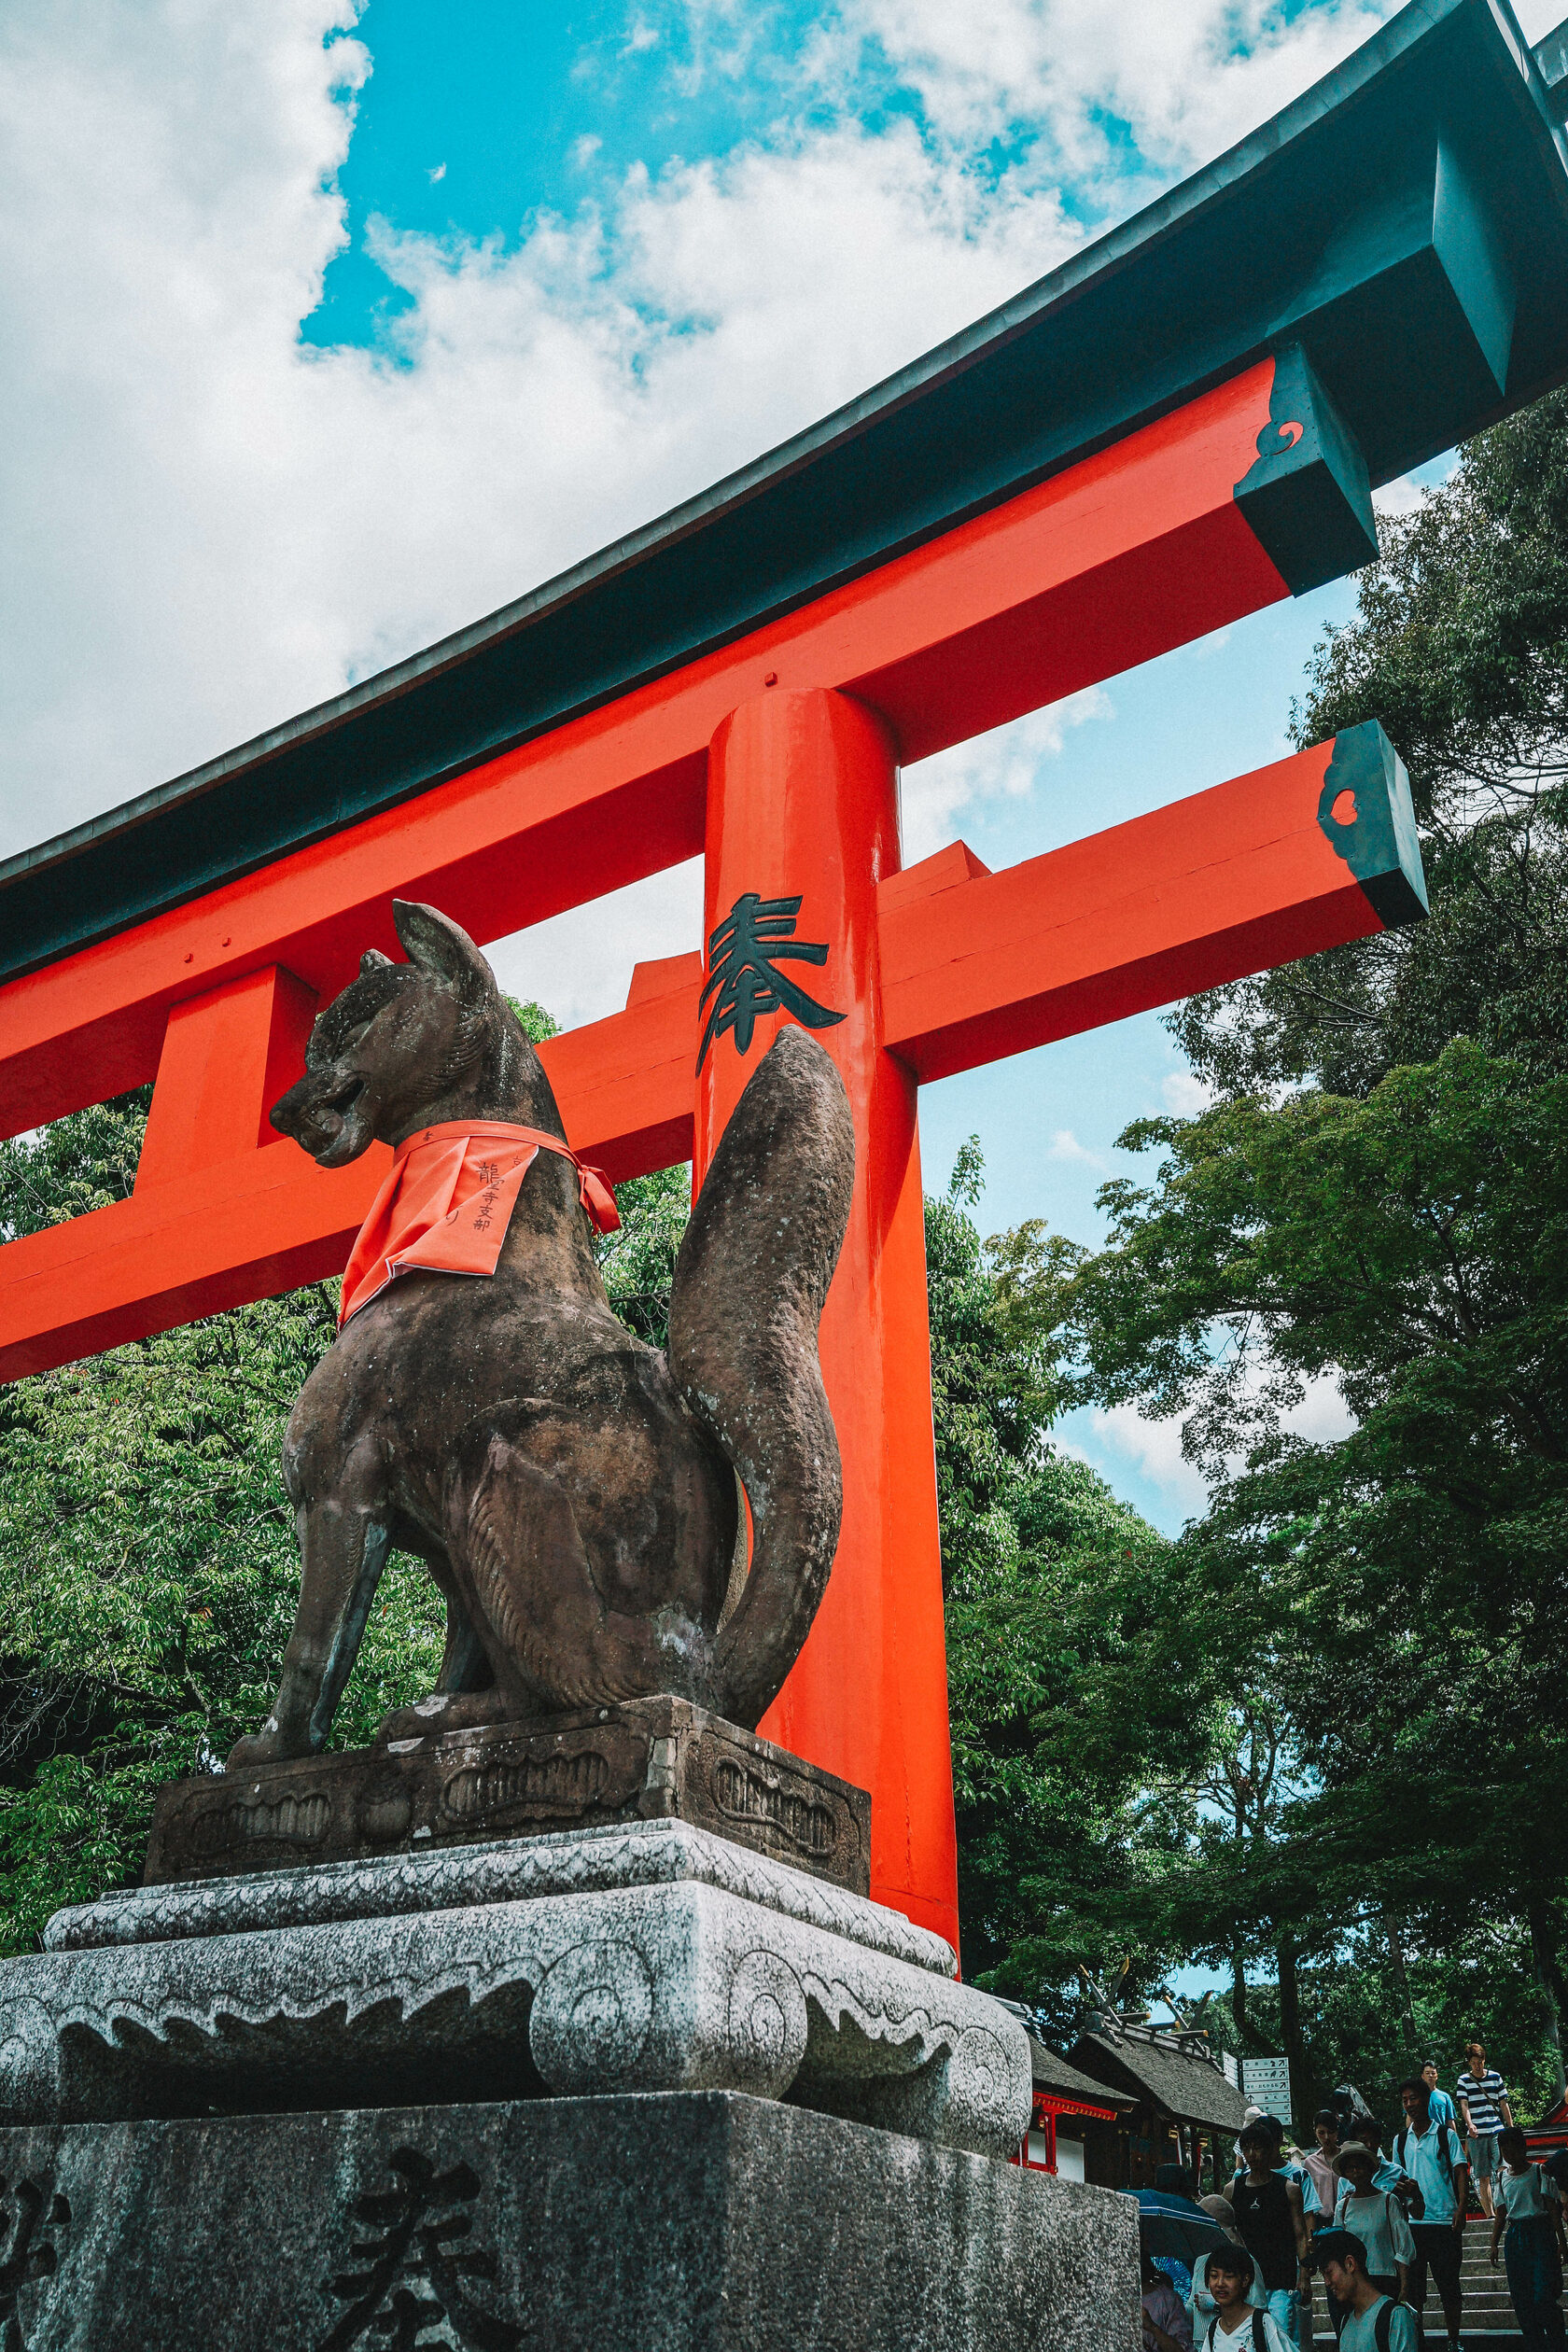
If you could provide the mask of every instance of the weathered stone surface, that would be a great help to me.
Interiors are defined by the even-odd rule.
[[[394,1170],[351,1254],[349,1318],[303,1385],[284,1436],[283,1480],[298,1514],[302,1572],[299,1604],[272,1711],[229,1758],[237,1771],[314,1754],[329,1730],[387,1558],[398,1549],[423,1559],[448,1604],[447,1645],[433,1697],[495,1697],[497,1712],[546,1714],[671,1691],[753,1727],[783,1683],[807,1634],[835,1553],[843,1502],[838,1448],[818,1362],[819,1323],[853,1196],[855,1141],[848,1101],[833,1059],[800,1029],[784,1029],[760,1057],[714,1152],[672,1275],[669,1354],[645,1345],[613,1315],[593,1252],[581,1172],[570,1155],[548,1075],[472,940],[438,909],[394,900],[391,911],[408,963],[369,951],[357,979],[315,1022],[302,1075],[272,1110],[272,1123],[328,1169],[346,1167],[376,1140],[395,1146]],[[749,1506],[749,1566],[737,1575],[737,1480]]]
[[[406,1913],[687,1881],[708,1885],[944,1977],[956,1975],[956,1955],[945,1940],[895,1911],[775,1862],[690,1824],[674,1820],[591,1828],[450,1850],[422,1849],[407,1855],[257,1872],[214,1881],[162,1884],[118,1893],[55,1913],[43,1931],[46,1949],[63,1952],[354,1919],[394,1919]]]
[[[1031,2084],[1026,2035],[1006,2011],[951,1977],[949,1948],[889,1911],[676,1822],[493,1848],[133,1893],[50,1923],[50,1950],[0,1966],[0,2118],[81,2121],[461,2097],[721,2088],[797,2102],[983,2154],[1010,2154],[1027,2127]],[[201,1932],[261,1890],[282,1896],[270,1925]],[[544,1852],[554,1867],[528,1881],[525,1865]]]
[[[30,2352],[338,2352],[354,2344],[424,2342],[516,2352],[1137,2352],[1137,2220],[1127,2199],[788,2107],[713,2093],[0,2131],[5,2219],[14,2228],[23,2193],[34,2201],[33,2247],[52,2249],[54,2269],[20,2286],[18,2314]]]
[[[677,1698],[664,1697],[581,1713],[546,1723],[521,1718],[399,1741],[390,1745],[183,1780],[164,1789],[158,1803],[145,1872],[146,1883],[209,1878],[297,1863],[399,1853],[581,1825],[670,1817],[684,1819],[863,1895],[869,1888],[870,1800],[866,1793],[777,1746]]]

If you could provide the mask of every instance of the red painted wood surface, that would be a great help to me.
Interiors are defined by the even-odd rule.
[[[824,965],[781,963],[781,970],[844,1019],[815,1032],[844,1077],[856,1128],[856,1179],[848,1228],[821,1323],[821,1358],[843,1462],[844,1518],[833,1574],[805,1648],[762,1731],[873,1793],[872,1894],[957,1943],[956,1863],[915,1077],[884,1045],[877,882],[898,869],[897,774],[890,734],[866,706],[840,694],[778,687],[738,707],[718,729],[710,755],[704,931],[709,937],[745,891],[768,900],[802,896],[795,934],[828,950]],[[713,1038],[697,1081],[693,1180],[698,1182],[743,1087],[789,1015],[763,1015],[742,1056],[734,1032]]]
[[[951,848],[882,888],[883,980],[889,1043],[924,1080],[934,1079],[1100,1025],[1380,929],[1367,898],[1317,822],[1318,797],[1334,746],[1331,741],[993,875],[985,874],[966,849],[961,868]]]
[[[1329,747],[1319,747],[991,877],[961,843],[878,885],[886,1042],[920,1076],[938,1074],[1154,1005],[1379,927],[1369,903],[1324,838],[1315,814]],[[386,1164],[380,1147],[335,1175],[316,1170],[293,1145],[274,1141],[259,1153],[243,1141],[235,1153],[152,1180],[145,1163],[133,1197],[0,1249],[0,1378],[12,1378],[339,1270]],[[551,1040],[542,1050],[574,1148],[618,1181],[692,1155],[695,1010],[703,959],[695,953],[637,968],[626,1011]],[[196,1000],[175,1033],[220,1020],[224,1050],[196,1066],[231,1071],[235,1096],[211,1132],[253,1136],[273,1094],[254,1091],[273,1038],[273,999],[266,990]],[[257,1033],[244,1051],[232,1034],[236,1005],[248,1007]]]
[[[325,1000],[347,983],[365,945],[398,953],[388,909],[393,894],[436,903],[484,943],[701,852],[705,838],[706,746],[723,716],[777,675],[782,684],[849,690],[880,710],[908,762],[1100,679],[1283,596],[1286,588],[1241,518],[1232,497],[1267,418],[1274,363],[1267,361],[1090,460],[685,669],[258,873],[0,989],[0,1133],[13,1133],[154,1078],[171,1006],[263,966],[280,964]]]
[[[1232,498],[1269,415],[1268,361],[1083,464],[677,673],[247,878],[0,989],[0,1132],[13,1132],[158,1076],[144,1163],[133,1199],[0,1249],[0,1376],[12,1377],[339,1270],[385,1165],[382,1149],[333,1175],[264,1135],[264,1109],[299,1066],[310,1005],[345,985],[366,945],[395,951],[390,898],[428,899],[487,942],[707,849],[708,928],[744,889],[791,895],[811,875],[801,933],[833,944],[823,984],[851,1018],[825,1036],[848,1082],[863,1155],[850,1236],[823,1323],[823,1352],[847,1466],[845,1535],[819,1621],[767,1726],[774,1736],[873,1789],[875,1892],[956,1938],[956,1902],[915,1095],[916,1083],[1377,928],[1370,906],[1315,827],[1320,751],[1003,875],[987,876],[960,844],[909,875],[898,874],[893,763],[924,756],[1203,634],[1286,593]],[[626,1009],[544,1049],[572,1143],[618,1180],[707,1149],[738,1075],[721,1060],[693,1096],[698,959],[639,968]]]

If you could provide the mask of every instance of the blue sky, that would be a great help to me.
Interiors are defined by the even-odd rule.
[[[326,273],[322,302],[302,327],[307,341],[388,345],[413,298],[377,263],[388,233],[496,245],[521,242],[545,218],[605,203],[628,171],[658,175],[766,133],[801,47],[821,19],[805,11],[774,10],[766,46],[752,47],[744,71],[717,61],[701,21],[598,5],[571,12],[484,0],[435,15],[404,0],[371,0],[357,29],[375,59],[340,181],[351,240]],[[1289,701],[1319,628],[1351,609],[1351,592],[1340,585],[1149,665],[1094,696],[1056,753],[1018,755],[1039,779],[965,814],[964,835],[987,863],[999,868],[1280,756]],[[1101,1234],[1096,1194],[1110,1173],[1138,1165],[1114,1143],[1130,1118],[1190,1105],[1193,1082],[1160,1019],[1151,1015],[930,1087],[921,1101],[927,1185],[940,1187],[966,1137],[980,1135],[988,1176],[980,1215],[989,1230],[1038,1214],[1083,1242]],[[1059,1432],[1161,1525],[1174,1529],[1201,1494],[1170,1431],[1146,1434],[1132,1416],[1079,1412]],[[860,119],[875,123],[898,107],[920,120],[925,111],[877,47],[858,67]],[[995,174],[1028,163],[1040,126],[1010,119],[988,145],[985,165]],[[1113,169],[1142,195],[1148,171],[1126,123],[1102,116]],[[1090,223],[1123,207],[1096,176],[1088,186],[1063,185],[1064,208]],[[522,940],[504,960],[549,998],[550,946]]]
[[[971,320],[1278,110],[1392,13],[1379,0],[839,0],[822,9],[761,0],[452,0],[441,9],[387,0],[14,0],[0,24],[0,297],[6,303],[0,503],[7,519],[0,855],[178,773],[511,597],[767,448]],[[1314,637],[1352,605],[1344,585],[1272,611],[904,776],[907,856],[960,834],[996,868],[1277,757]],[[928,1184],[939,1187],[970,1132],[986,1150],[989,1228],[1038,1214],[1083,1242],[1099,1234],[1094,1197],[1129,1118],[1190,1102],[1191,1084],[1155,1015],[927,1089],[921,1109]],[[698,879],[688,868],[499,947],[502,975],[575,1023],[621,1004],[633,960],[697,945]],[[1160,1524],[1173,1527],[1200,1499],[1170,1433],[1121,1417],[1081,1416],[1064,1434]]]

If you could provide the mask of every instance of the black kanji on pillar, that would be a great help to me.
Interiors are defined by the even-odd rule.
[[[708,938],[709,970],[698,1009],[718,989],[702,1038],[697,1065],[700,1071],[712,1040],[733,1029],[738,1054],[744,1058],[749,1049],[757,1018],[785,1009],[808,1029],[820,1029],[841,1022],[847,1015],[819,1003],[776,966],[786,959],[822,966],[829,953],[827,944],[798,941],[793,936],[802,896],[765,901],[754,892],[744,892]]]

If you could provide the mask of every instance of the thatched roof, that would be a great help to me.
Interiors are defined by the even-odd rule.
[[[1178,2121],[1196,2123],[1218,2131],[1239,2132],[1247,2104],[1240,2091],[1228,2082],[1216,2061],[1191,2048],[1183,2049],[1173,2036],[1137,2026],[1119,2026],[1113,2031],[1098,2030],[1083,2034],[1071,2051],[1071,2063],[1093,2079],[1139,2098],[1146,2098]]]

